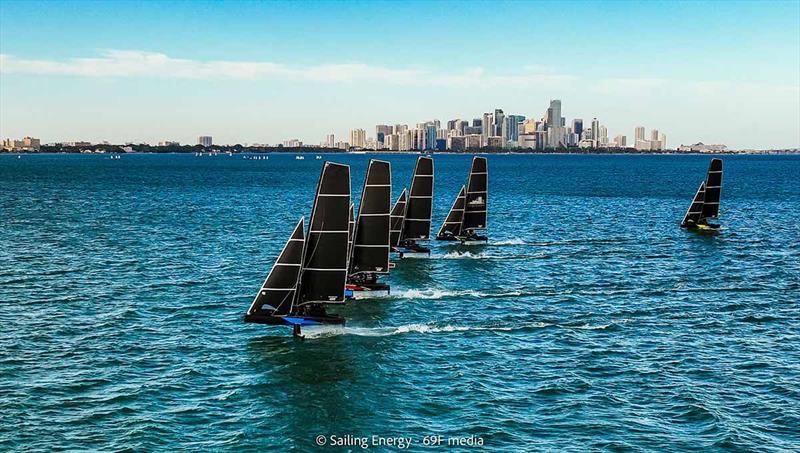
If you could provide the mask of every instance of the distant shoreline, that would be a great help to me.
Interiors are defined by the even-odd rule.
[[[535,155],[539,154],[570,155],[718,155],[773,155],[800,154],[800,149],[770,150],[727,150],[723,152],[707,152],[668,150],[658,151],[640,151],[630,148],[588,149],[552,149],[548,150],[483,148],[460,151],[449,150],[403,151],[377,150],[344,150],[336,148],[304,147],[255,147],[238,145],[230,146],[213,146],[206,148],[199,145],[191,146],[111,145],[103,144],[87,146],[61,146],[43,145],[39,151],[19,150],[2,150],[0,154],[199,154],[240,154],[244,155],[255,154],[347,154],[360,155],[364,154],[401,155],[437,154],[450,155],[492,154],[499,155]]]

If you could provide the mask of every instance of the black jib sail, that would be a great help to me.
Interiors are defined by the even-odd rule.
[[[369,164],[362,193],[355,230],[352,258],[350,264],[350,274],[367,273],[388,273],[390,245],[391,174],[389,162],[372,159]]]
[[[301,218],[277,259],[247,312],[245,320],[254,315],[270,315],[279,316],[288,314],[291,309],[296,290],[301,267],[305,237],[304,232],[304,219]]]
[[[404,188],[402,192],[396,201],[391,211],[390,220],[390,245],[394,247],[398,246],[402,233],[407,203],[407,190]]]
[[[351,191],[349,165],[326,162],[323,167],[314,203],[304,252],[304,256],[295,304],[299,306],[307,304],[343,303],[348,261],[349,212]]]
[[[701,219],[705,220],[711,218],[717,218],[719,214],[719,206],[721,190],[723,166],[722,160],[714,158],[710,163],[705,182],[705,193],[702,212]]]
[[[434,172],[433,159],[429,157],[419,157],[416,164],[413,177],[403,226],[401,234],[401,240],[424,240],[429,238],[430,234],[432,207]]]
[[[681,225],[684,227],[698,224],[702,214],[705,188],[705,184],[703,181],[699,187],[688,210],[687,211]]]
[[[488,167],[486,158],[476,156],[473,159],[466,191],[466,200],[464,216],[462,226],[462,230],[486,229],[487,225],[488,175]]]
[[[466,190],[465,186],[462,186],[458,195],[454,201],[452,206],[448,214],[437,235],[437,239],[453,239],[461,235],[461,228],[463,219],[466,196]]]

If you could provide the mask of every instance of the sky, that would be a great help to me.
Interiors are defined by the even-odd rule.
[[[567,122],[581,117],[586,125],[595,117],[608,128],[609,136],[626,135],[630,143],[636,125],[664,132],[670,147],[699,142],[725,144],[733,148],[800,148],[800,1],[752,2],[565,1],[497,2],[257,2],[235,1],[197,2],[45,2],[0,0],[0,138],[34,136],[45,142],[85,140],[117,143],[174,140],[194,145],[199,135],[213,135],[215,143],[277,143],[293,137],[316,145],[329,133],[346,142],[350,128],[363,128],[374,137],[376,124],[415,124],[426,120],[474,119],[495,109],[541,119],[551,99],[560,99]]]

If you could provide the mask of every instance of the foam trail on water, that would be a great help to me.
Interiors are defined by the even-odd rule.
[[[503,332],[536,328],[544,328],[553,325],[539,322],[517,326],[469,326],[447,325],[421,324],[414,324],[392,327],[376,327],[372,328],[364,327],[354,327],[332,326],[310,327],[305,328],[303,332],[305,338],[310,339],[323,338],[342,335],[351,335],[367,337],[382,337],[406,334],[425,334],[448,333],[466,332],[475,331],[492,331]]]
[[[526,242],[519,238],[513,238],[511,239],[503,240],[496,242],[491,242],[487,245],[501,246],[508,245],[524,245],[527,243]]]
[[[476,290],[456,290],[434,289],[423,290],[413,289],[395,291],[388,295],[378,296],[376,297],[402,299],[440,299],[456,297],[471,297],[478,298],[507,297],[522,296],[526,294],[519,290],[513,290],[501,292],[484,292]]]
[[[478,253],[474,253],[467,251],[463,252],[459,251],[454,251],[441,255],[432,255],[431,259],[459,260],[463,259],[480,260],[509,260],[528,259],[543,258],[547,257],[547,254],[543,253],[519,255],[503,255],[491,254],[483,252]]]

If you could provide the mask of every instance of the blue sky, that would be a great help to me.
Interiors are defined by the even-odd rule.
[[[213,135],[217,143],[276,142],[292,137],[316,144],[329,132],[344,140],[349,128],[362,127],[374,135],[374,124],[414,123],[432,119],[472,118],[498,107],[508,112],[541,118],[550,98],[561,98],[566,119],[597,117],[612,135],[632,135],[637,124],[665,132],[670,146],[699,141],[757,148],[800,147],[800,1],[775,2],[339,2],[23,2],[0,0],[0,137],[39,136],[46,142],[83,139],[114,142],[176,140],[192,143],[202,134]]]

